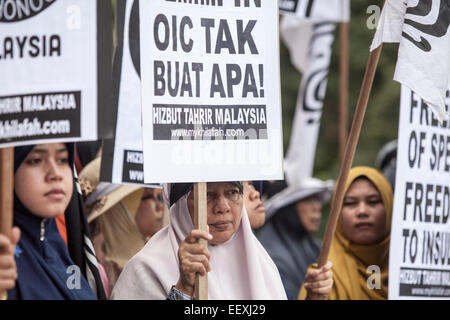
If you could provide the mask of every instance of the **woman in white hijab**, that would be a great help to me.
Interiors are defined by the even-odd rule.
[[[170,209],[170,223],[151,238],[144,248],[130,260],[119,277],[111,297],[113,299],[193,299],[195,273],[208,274],[208,299],[215,300],[287,299],[277,268],[265,250],[253,234],[243,203],[243,190],[241,182],[224,182],[222,183],[207,183],[207,214],[209,233],[193,229],[193,199],[192,184],[168,184],[164,186],[164,198]],[[332,282],[331,274],[326,270],[317,276],[318,284],[324,283],[331,288]],[[197,241],[200,237],[209,241],[206,248]],[[317,290],[325,289],[319,285]]]

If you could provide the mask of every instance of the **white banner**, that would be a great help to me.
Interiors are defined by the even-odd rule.
[[[186,3],[169,0],[140,1],[141,67],[145,183],[164,182],[191,182],[282,179],[282,145],[278,32],[278,10],[276,1],[224,1],[220,0],[210,1],[206,4]]]
[[[391,232],[389,271],[389,299],[450,299],[450,294],[450,122],[446,120],[441,128],[438,120],[420,97],[405,86],[402,86],[395,189],[394,210]],[[450,84],[446,94],[446,107],[448,111],[450,103]]]
[[[117,110],[116,130],[114,139],[104,140],[102,152],[101,175],[101,181],[110,182],[117,184],[126,184],[141,185],[147,187],[161,187],[161,185],[154,185],[144,184],[142,129],[141,99],[139,27],[139,0],[117,0],[116,4],[117,12],[117,37],[117,47],[115,53],[113,77],[113,85]]]
[[[283,39],[290,51],[291,59],[296,68],[303,73],[299,90],[289,146],[284,162],[286,178],[289,185],[299,184],[302,178],[312,177],[317,143],[323,106],[327,85],[329,67],[331,59],[335,27],[335,23],[322,23],[312,24],[296,18],[285,16],[281,25]]]
[[[99,102],[106,108],[110,107],[108,97],[110,86],[111,42],[111,12],[110,3],[87,0],[43,0],[5,1],[1,0],[0,8],[0,145],[6,146],[45,142],[95,140],[104,135],[99,133],[97,109]],[[108,126],[108,122],[105,117],[101,122]],[[101,62],[97,63],[98,54]]]
[[[350,19],[350,0],[279,0],[279,12],[286,15],[294,15],[300,18],[305,18],[315,22],[323,21],[336,22],[348,22]]]
[[[449,120],[449,114],[445,112],[445,94],[447,87],[447,80],[450,75],[450,8],[448,0],[433,0],[427,1],[411,0],[405,1],[387,0],[371,47],[372,51],[383,42],[400,42],[394,79],[411,89],[424,99],[440,121]]]
[[[141,99],[141,86],[139,70],[140,66],[139,59],[139,2],[131,0],[118,0],[116,4],[117,8],[117,33],[117,46],[115,54],[113,79],[114,77],[115,102],[118,106],[115,138],[111,141],[106,141],[103,146],[102,168],[102,181],[106,181],[119,184],[124,183],[135,183],[139,184],[144,182],[143,163],[142,134]]]

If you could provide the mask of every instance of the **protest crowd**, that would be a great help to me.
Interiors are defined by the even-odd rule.
[[[350,133],[342,145],[338,176],[321,179],[313,175],[321,116],[336,27],[350,21],[350,0],[285,1],[234,1],[116,0],[0,1],[0,300],[374,300],[424,298],[450,299],[450,120],[449,116],[450,66],[450,7],[447,0],[418,5],[416,1],[387,0],[381,12]],[[387,140],[371,163],[354,165],[355,150],[383,42],[399,43],[395,80],[402,84],[398,138]],[[286,155],[283,151],[278,40],[288,48],[292,65],[302,76]],[[413,19],[435,13],[434,29],[423,28]],[[326,70],[319,84],[315,77]],[[416,67],[408,56],[420,62]]]

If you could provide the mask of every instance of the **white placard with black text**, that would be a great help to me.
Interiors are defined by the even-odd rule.
[[[99,80],[99,67],[97,61],[99,44],[97,38],[105,40],[98,30],[98,24],[107,29],[108,25],[98,23],[100,11],[97,1],[87,0],[26,0],[24,1],[0,1],[0,145],[5,146],[45,142],[95,140],[99,138],[99,134],[97,110],[99,98],[98,83],[107,83],[107,79]],[[103,55],[105,66],[111,65],[107,56]],[[105,12],[111,21],[110,12]]]
[[[389,299],[450,299],[450,121],[444,121],[442,128],[431,110],[418,95],[402,85],[400,120],[399,129],[394,207],[391,234],[389,273]],[[448,87],[446,105],[447,111],[450,104],[450,86]]]
[[[244,1],[212,1],[207,5],[166,0],[140,1],[141,68],[144,157],[144,168],[145,182],[190,182],[282,179],[282,141],[280,96],[278,13],[277,2],[256,0]]]

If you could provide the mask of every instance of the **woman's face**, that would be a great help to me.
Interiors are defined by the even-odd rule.
[[[220,244],[228,241],[231,237],[238,229],[240,225],[242,208],[243,208],[243,196],[239,188],[231,183],[225,182],[207,183],[207,223],[209,227],[209,233],[214,237],[209,243],[216,244]],[[192,191],[188,198],[188,207],[193,222],[194,220],[194,194]]]
[[[378,243],[384,238],[386,231],[386,214],[384,205],[380,193],[372,183],[367,178],[359,178],[352,183],[344,198],[342,213],[342,226],[345,236],[353,242],[357,244],[366,245],[370,245]]]
[[[138,209],[135,219],[140,232],[146,238],[153,236],[154,234],[162,228],[163,220],[163,213],[164,205],[162,197],[162,190],[160,189],[146,188],[143,193],[142,200]]]
[[[73,190],[73,177],[69,162],[69,154],[66,145],[62,143],[53,143],[36,145],[21,164],[17,170],[14,177],[14,189],[18,198],[27,209],[34,214],[42,218],[53,218],[63,213],[70,201]]]
[[[299,218],[303,226],[307,232],[312,234],[317,232],[319,230],[321,221],[322,214],[321,212],[322,208],[322,204],[317,196],[313,196],[303,199],[296,203],[296,210]]]
[[[244,181],[243,184],[244,196],[244,200],[245,206],[250,222],[252,229],[256,229],[261,227],[264,224],[266,216],[266,212],[261,200],[259,191],[255,189],[254,184],[250,181]]]

